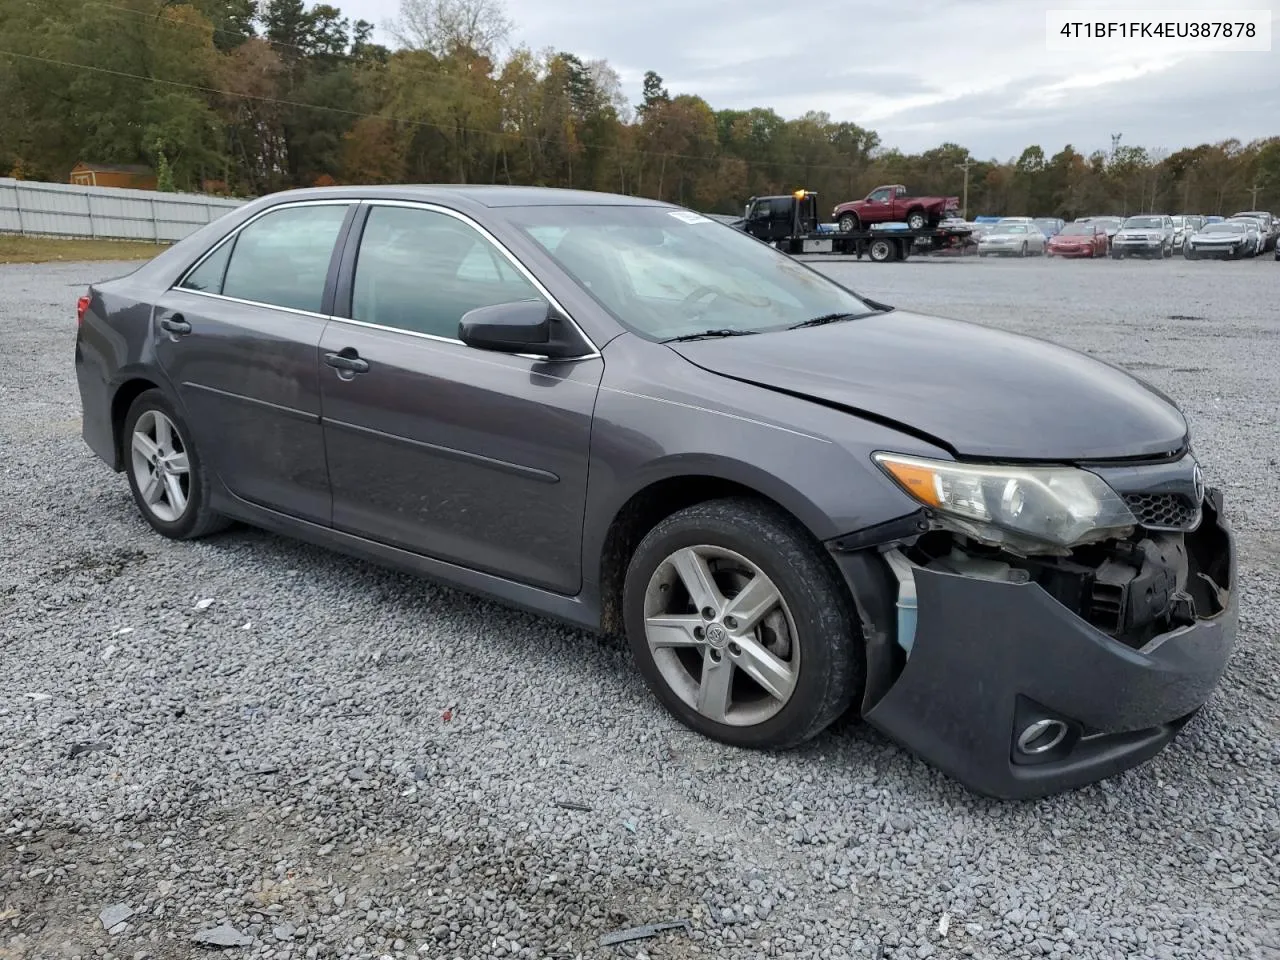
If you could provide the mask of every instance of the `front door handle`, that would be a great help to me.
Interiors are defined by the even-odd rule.
[[[367,373],[370,368],[367,361],[359,357],[356,351],[351,348],[347,348],[337,353],[325,353],[324,358],[325,363],[340,371],[350,373]]]
[[[182,336],[192,333],[192,327],[190,323],[185,320],[181,314],[174,314],[174,315],[160,319],[160,327],[167,332],[176,336]]]

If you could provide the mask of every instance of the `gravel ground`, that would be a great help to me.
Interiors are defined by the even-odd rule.
[[[825,265],[869,294],[900,305],[1041,334],[1136,369],[1185,404],[1213,481],[1224,485],[1242,548],[1241,644],[1219,693],[1172,747],[1141,769],[1075,793],[1028,805],[980,800],[860,725],[846,724],[800,750],[775,756],[736,752],[686,733],[650,699],[621,647],[423,582],[248,529],[237,529],[199,544],[173,544],[153,535],[136,514],[124,481],[94,459],[80,441],[72,352],[74,300],[85,283],[121,272],[115,264],[0,267],[0,325],[12,360],[0,385],[0,745],[0,957],[184,958],[210,951],[192,938],[220,927],[230,957],[813,958],[1268,958],[1280,956],[1280,643],[1279,321],[1280,263],[1073,263],[1034,261]],[[599,936],[617,928],[682,917],[690,926],[621,947],[599,947]]]

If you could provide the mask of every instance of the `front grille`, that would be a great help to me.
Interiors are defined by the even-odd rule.
[[[1189,497],[1179,494],[1129,494],[1124,497],[1127,506],[1142,526],[1153,529],[1184,530],[1194,526],[1200,513],[1199,508]]]

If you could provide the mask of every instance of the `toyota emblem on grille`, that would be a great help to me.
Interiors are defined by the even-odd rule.
[[[1205,493],[1205,480],[1202,468],[1198,462],[1194,464],[1193,475],[1193,479],[1195,499],[1197,505],[1204,501]]]

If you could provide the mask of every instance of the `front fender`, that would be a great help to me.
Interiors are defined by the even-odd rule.
[[[923,441],[828,406],[710,373],[683,359],[668,347],[626,334],[605,349],[606,368],[594,415],[583,545],[583,569],[588,577],[599,568],[609,530],[621,510],[636,494],[659,482],[680,478],[711,478],[735,483],[773,501],[793,515],[818,540],[823,541],[903,516],[918,506],[876,467],[870,455],[877,449],[892,449],[937,457],[946,454]]]

